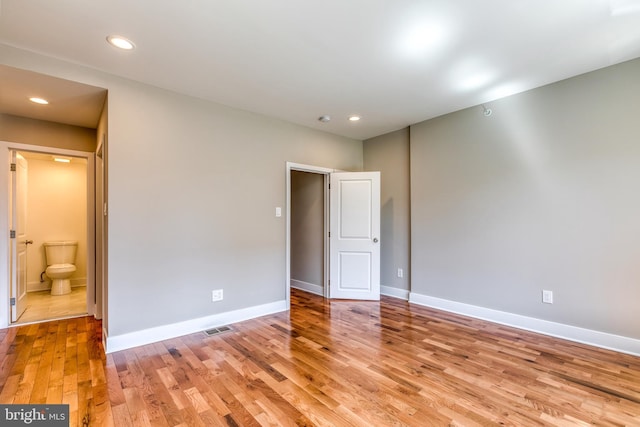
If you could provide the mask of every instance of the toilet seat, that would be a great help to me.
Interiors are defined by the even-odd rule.
[[[46,268],[46,273],[47,275],[52,274],[59,274],[72,273],[76,271],[76,266],[73,264],[53,264],[55,265],[51,265]]]

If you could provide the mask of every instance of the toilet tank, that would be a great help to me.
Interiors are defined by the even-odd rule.
[[[73,264],[75,263],[77,248],[77,241],[55,241],[53,242],[45,242],[44,245],[47,265],[62,264]]]

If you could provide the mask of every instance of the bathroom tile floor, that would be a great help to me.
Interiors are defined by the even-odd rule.
[[[49,291],[28,292],[27,297],[27,308],[23,314],[16,323],[26,323],[46,320],[57,319],[82,315],[87,313],[86,300],[86,286],[72,288],[72,292],[66,295],[52,296]]]

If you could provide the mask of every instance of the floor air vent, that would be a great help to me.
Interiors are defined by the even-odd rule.
[[[208,336],[211,336],[230,331],[232,330],[232,328],[228,326],[220,326],[220,327],[208,329],[203,332]]]

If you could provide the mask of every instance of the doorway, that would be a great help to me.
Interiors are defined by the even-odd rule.
[[[26,177],[20,198],[24,200],[20,208],[25,210],[22,216],[28,244],[26,248],[26,298],[24,310],[13,323],[27,323],[83,315],[87,313],[86,291],[87,285],[87,178],[87,159],[46,153],[24,151],[17,151],[15,155],[25,162]],[[44,272],[49,264],[44,245],[54,241],[75,242],[76,256],[72,263],[76,269],[69,278],[71,292],[55,296],[52,291],[52,279]]]
[[[2,142],[0,148],[0,163],[9,164],[12,152],[26,161],[28,170],[22,205],[26,205],[26,213],[22,217],[25,224],[26,267],[21,267],[27,293],[24,299],[27,309],[19,316],[12,317],[12,299],[17,290],[12,259],[15,246],[11,241],[8,231],[13,224],[12,215],[0,217],[0,222],[5,222],[6,227],[0,227],[0,238],[6,237],[8,245],[0,245],[0,271],[8,280],[0,282],[0,295],[7,295],[0,307],[0,327],[85,315],[95,313],[95,224],[94,153],[50,148],[23,144]],[[45,273],[47,265],[44,243],[53,241],[78,241],[75,264],[76,270],[70,278],[71,292],[60,295],[51,295],[51,280]],[[7,190],[12,179],[10,173],[0,174],[0,208],[9,213],[12,203],[12,192]]]
[[[287,163],[286,170],[286,304],[290,305],[290,287],[298,288],[321,295],[326,298],[380,300],[380,172],[338,172],[331,169],[291,163]],[[304,275],[313,279],[311,283],[293,275]],[[322,267],[318,268],[320,258],[322,253]]]
[[[322,296],[324,296],[325,272],[325,244],[324,240],[325,230],[325,176],[321,174],[303,171],[291,170],[291,257],[291,287],[299,289]]]
[[[286,213],[286,233],[286,302],[290,305],[290,297],[291,287],[301,289],[328,298],[329,255],[328,234],[329,209],[328,202],[328,187],[329,175],[333,169],[293,163],[287,163],[286,172],[287,190]]]

